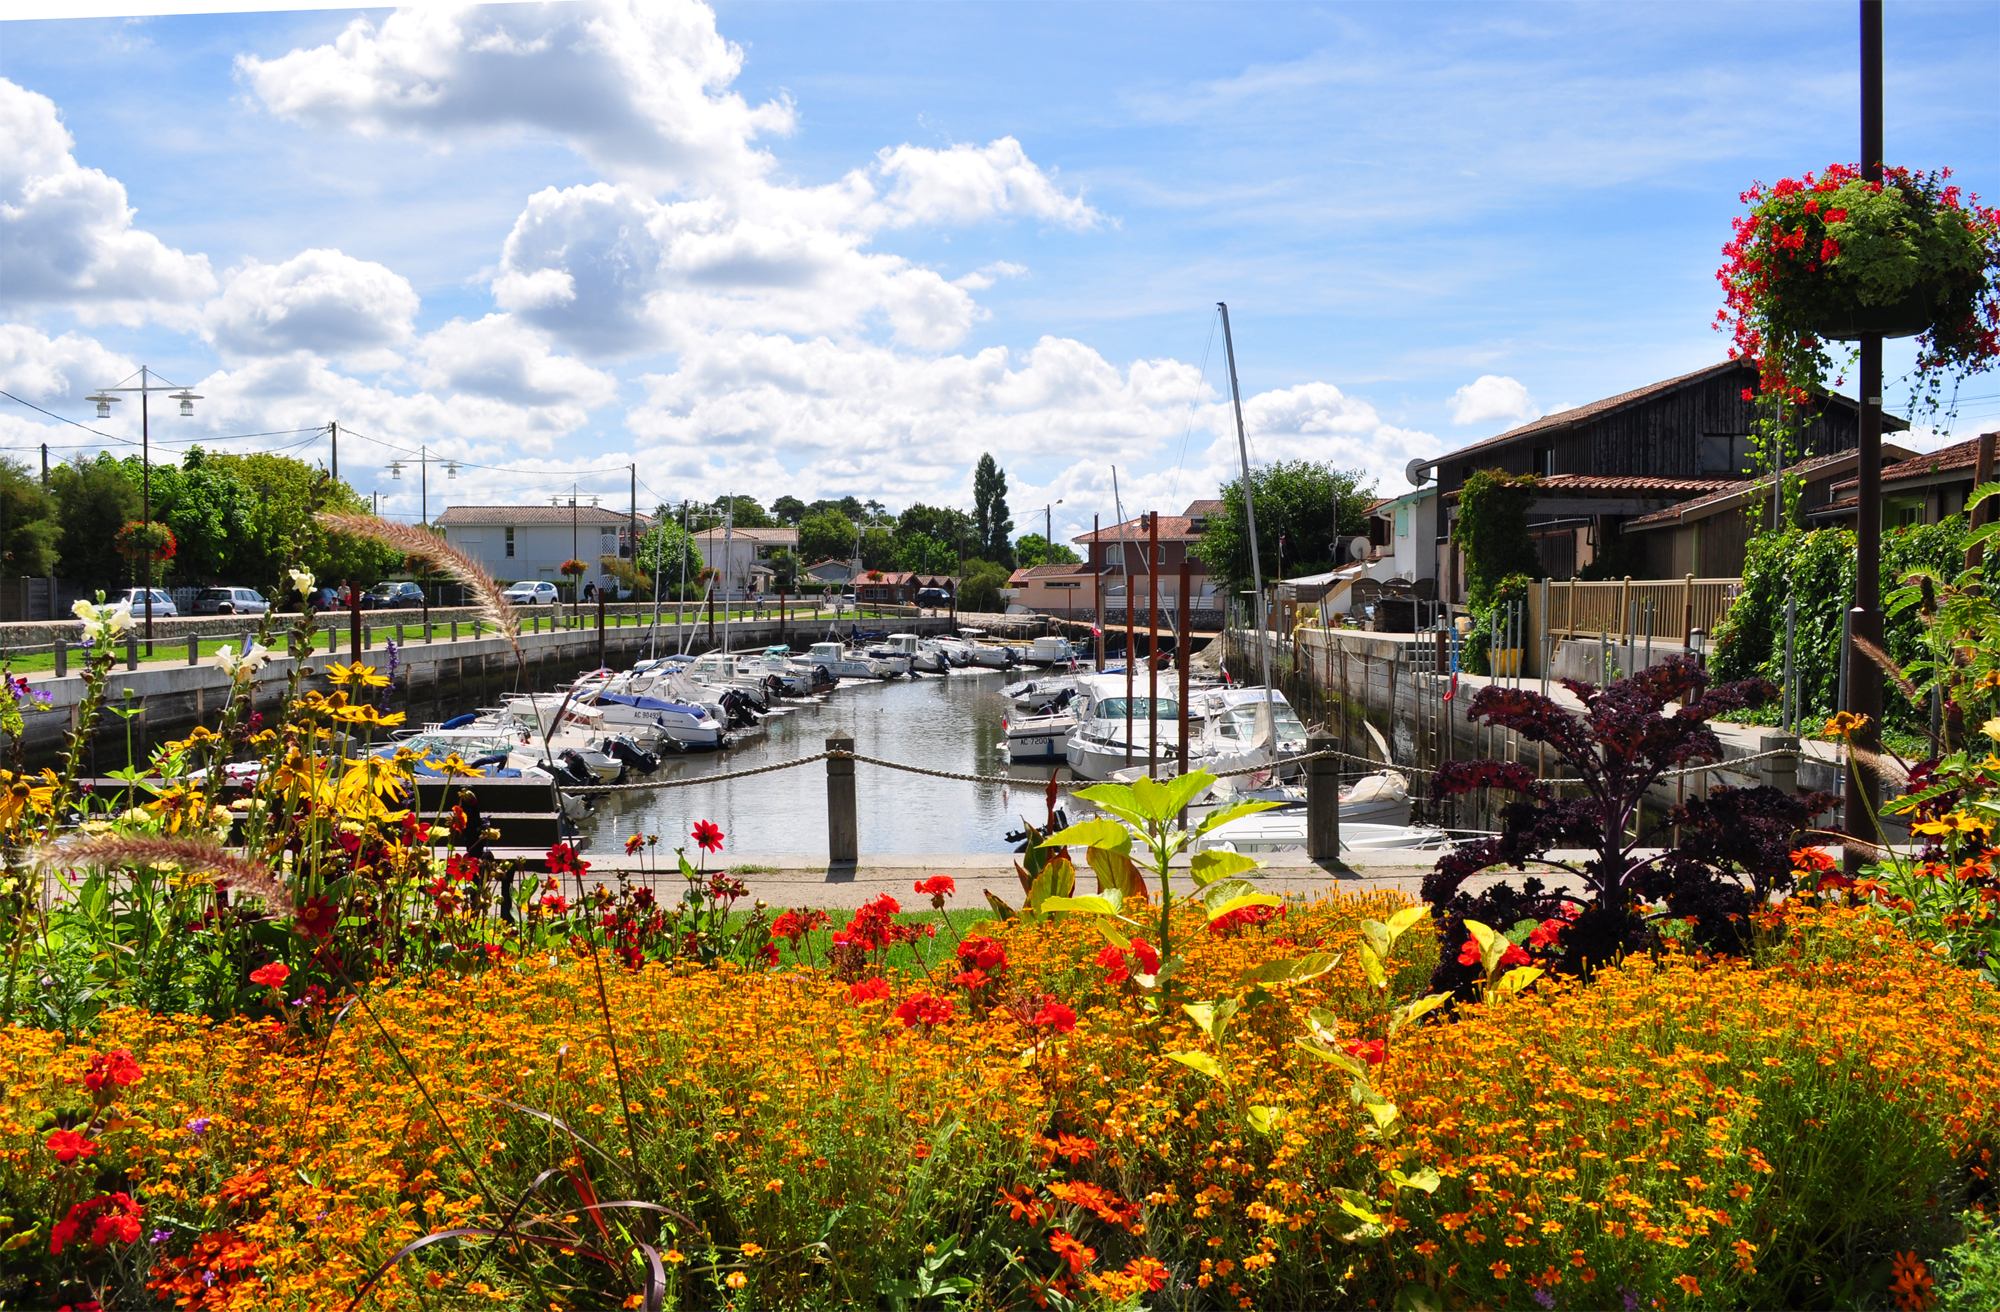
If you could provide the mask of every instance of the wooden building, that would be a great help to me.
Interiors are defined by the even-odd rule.
[[[1435,542],[1442,596],[1464,600],[1464,564],[1449,538],[1460,490],[1474,471],[1490,469],[1544,476],[1545,484],[1529,516],[1547,578],[1640,575],[1649,570],[1649,543],[1623,535],[1624,524],[1683,503],[1714,497],[1739,487],[1753,471],[1752,435],[1758,414],[1756,369],[1747,360],[1732,360],[1542,418],[1442,456],[1433,463],[1445,511]],[[1832,396],[1820,404],[1803,434],[1803,457],[1826,457],[1854,449],[1858,442],[1858,406],[1848,398]],[[1884,415],[1884,431],[1907,428],[1906,422]]]

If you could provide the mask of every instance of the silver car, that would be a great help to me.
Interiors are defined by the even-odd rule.
[[[206,589],[195,599],[194,608],[198,614],[262,614],[269,609],[269,602],[254,590],[241,587],[219,586]]]
[[[503,594],[504,599],[512,605],[553,605],[558,602],[559,594],[554,584],[547,581],[521,581],[510,586]]]
[[[146,588],[132,588],[108,598],[111,605],[130,601],[133,615],[143,617],[146,612]],[[153,618],[178,617],[178,611],[169,594],[164,590],[156,588],[151,590],[152,604],[151,611]]]

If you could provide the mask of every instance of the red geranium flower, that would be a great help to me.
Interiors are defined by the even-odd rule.
[[[850,1004],[859,1005],[869,1002],[887,999],[891,994],[891,988],[886,980],[879,978],[869,978],[857,982],[849,987],[847,994]]]
[[[955,1012],[954,1004],[950,999],[937,997],[927,993],[918,993],[905,1000],[893,1013],[909,1029],[921,1024],[927,1028],[933,1028],[950,1022]]]
[[[1510,944],[1500,959],[1499,964],[1502,968],[1527,965],[1531,963],[1531,957],[1518,945]]]
[[[1066,1034],[1074,1032],[1077,1022],[1076,1014],[1071,1008],[1055,1000],[1047,1000],[1032,1018],[1030,1023],[1039,1026],[1046,1026],[1057,1032]]]
[[[1458,961],[1459,965],[1476,967],[1481,964],[1482,954],[1478,941],[1472,937],[1468,936],[1460,951]]]
[[[716,825],[709,821],[705,820],[696,823],[690,835],[704,852],[715,852],[721,849],[725,835]]]
[[[100,1092],[108,1085],[123,1087],[138,1083],[144,1074],[129,1050],[122,1049],[93,1056],[83,1078],[84,1085],[94,1093]]]
[[[46,1146],[61,1164],[66,1165],[78,1160],[94,1156],[98,1150],[96,1144],[75,1130],[67,1129],[58,1129],[49,1136]]]
[[[252,983],[275,989],[282,989],[291,972],[288,966],[280,962],[273,962],[251,972],[249,978]]]
[[[1358,1057],[1369,1065],[1381,1064],[1386,1059],[1386,1042],[1380,1038],[1371,1040],[1353,1040],[1342,1044],[1343,1050],[1352,1056]]]
[[[914,891],[919,894],[929,896],[955,896],[955,882],[950,875],[935,875],[914,885]]]

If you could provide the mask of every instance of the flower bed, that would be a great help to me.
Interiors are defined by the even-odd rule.
[[[1262,924],[1189,932],[1187,996],[1214,996],[1259,964],[1319,947],[1343,953],[1340,966],[1246,1011],[1224,1046],[1229,1078],[1219,1081],[1164,1055],[1186,1041],[1187,1021],[1150,1012],[1089,927],[1073,921],[999,924],[954,960],[986,959],[985,980],[951,985],[937,969],[864,988],[810,969],[648,968],[604,976],[616,1058],[597,1019],[596,970],[574,955],[380,989],[342,1019],[316,1008],[286,1024],[110,1013],[88,1044],[22,1028],[0,1034],[0,1203],[32,1239],[0,1255],[9,1299],[153,1291],[195,1307],[338,1307],[423,1235],[467,1231],[404,1258],[368,1294],[381,1307],[613,1306],[644,1295],[644,1269],[603,1255],[645,1238],[659,1256],[667,1305],[711,1307],[862,1301],[1117,1302],[1169,1281],[1188,1306],[1386,1305],[1405,1284],[1424,1284],[1444,1306],[1614,1306],[1623,1294],[1672,1306],[1797,1305],[1855,1249],[1881,1257],[1923,1243],[1936,1208],[1991,1158],[2000,998],[1971,974],[1945,966],[1860,911],[1799,912],[1767,967],[1676,958],[1607,969],[1592,983],[1503,996],[1381,1045],[1383,1011],[1358,962],[1359,924],[1397,901],[1355,898],[1292,907]],[[1344,1075],[1293,1044],[1314,1008],[1331,1016],[1403,1111],[1406,1132],[1378,1139],[1355,1114]],[[134,1200],[136,1240],[87,1234],[114,1203],[87,1214],[61,1254],[48,1254],[52,1219],[117,1193]],[[130,1051],[135,1081],[96,1096],[81,1083],[97,1058]],[[1391,964],[1410,982],[1429,974],[1435,940],[1407,934]],[[58,1119],[83,1131],[92,1155],[63,1165],[50,1146]],[[569,1234],[566,1244],[484,1245],[513,1215],[518,1234]],[[1434,1195],[1389,1188],[1388,1169],[1440,1176]],[[1356,1199],[1385,1223],[1357,1236]],[[944,1004],[927,1016],[903,1011],[918,996]]]

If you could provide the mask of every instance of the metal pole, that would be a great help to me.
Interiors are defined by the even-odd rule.
[[[1148,762],[1149,776],[1157,778],[1157,755],[1158,647],[1158,565],[1159,561],[1157,511],[1148,513],[1147,573],[1149,584],[1149,731]]]
[[[1094,558],[1092,564],[1093,586],[1094,648],[1095,670],[1100,673],[1104,671],[1104,631],[1107,623],[1103,602],[1102,570],[1100,565]],[[1093,514],[1092,548],[1093,552],[1099,547],[1100,515]]]
[[[1218,302],[1223,324],[1235,420],[1238,433],[1243,495],[1250,546],[1255,594],[1255,617],[1258,631],[1267,716],[1272,728],[1269,746],[1272,762],[1276,761],[1278,748],[1275,729],[1269,647],[1265,640],[1265,623],[1260,556],[1254,509],[1254,498],[1247,453],[1247,438],[1243,420],[1227,303]]]
[[[724,565],[725,572],[731,567],[732,560],[733,517],[734,497],[730,494],[725,512]],[[729,589],[725,578],[723,593],[723,615],[721,652],[726,657],[729,652],[729,627],[730,609]]]
[[[337,421],[329,421],[328,425],[331,444],[331,478],[336,484],[339,480],[338,465],[338,428]]]
[[[631,563],[636,601],[636,588],[638,571],[639,547],[636,525],[636,461],[629,466],[631,481],[627,539],[629,544],[628,558]]]
[[[1126,684],[1124,757],[1128,769],[1133,761],[1133,702],[1135,694],[1134,679],[1135,624],[1134,603],[1126,525],[1122,513],[1122,499],[1118,492],[1115,464],[1112,469],[1114,485],[1114,513],[1119,516],[1120,568],[1124,583],[1127,643],[1124,654],[1125,678]]]
[[[142,401],[142,517],[145,527],[146,540],[144,546],[145,567],[143,581],[147,656],[153,655],[153,621],[152,576],[153,549],[151,542],[149,432],[149,372],[142,366],[142,383],[140,392]]]
[[[1871,332],[1860,337],[1860,404],[1859,413],[1856,594],[1844,647],[1847,673],[1843,708],[1866,720],[1854,735],[1856,745],[1866,750],[1879,748],[1882,705],[1882,676],[1870,660],[1857,659],[1858,643],[1865,639],[1879,647],[1882,641],[1880,598],[1882,335]],[[1861,135],[1863,179],[1880,184],[1883,177],[1883,37],[1881,0],[1861,0]],[[1866,754],[1859,754],[1846,774],[1844,822],[1849,833],[1856,833],[1866,817],[1872,820],[1879,804],[1880,784]],[[1847,848],[1844,863],[1848,875],[1856,875],[1868,859],[1861,848]]]
[[[1178,774],[1186,774],[1188,767],[1190,725],[1188,708],[1191,651],[1188,597],[1191,587],[1191,564],[1184,556],[1179,577],[1179,599],[1177,631],[1177,657],[1179,684]]]
[[[649,658],[656,655],[659,623],[662,580],[661,576],[664,541],[664,521],[656,526],[659,535],[656,541],[656,553],[655,570],[653,576],[653,603],[652,630],[648,646]],[[685,547],[683,547],[683,562],[685,554]]]
[[[1785,611],[1785,629],[1783,655],[1783,682],[1781,706],[1783,731],[1787,734],[1795,733],[1799,710],[1795,680],[1794,650],[1796,614],[1796,599],[1788,596]]]

